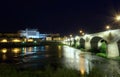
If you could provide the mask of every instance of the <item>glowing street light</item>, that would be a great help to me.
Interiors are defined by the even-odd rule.
[[[115,19],[116,21],[120,21],[120,15],[116,15]]]
[[[70,37],[72,37],[72,34],[70,34]]]
[[[108,24],[106,27],[106,30],[109,30],[110,28],[110,26]]]
[[[114,18],[115,22],[116,22],[118,23],[114,23],[117,25],[119,25],[115,27],[119,29],[120,27],[120,14],[116,14]]]
[[[80,30],[80,34],[81,33],[84,31]]]
[[[83,35],[85,35],[84,31],[82,34]]]
[[[8,42],[7,39],[3,39],[1,42],[5,43]]]
[[[80,32],[80,35],[84,35],[85,33],[84,34],[83,30],[78,31]]]

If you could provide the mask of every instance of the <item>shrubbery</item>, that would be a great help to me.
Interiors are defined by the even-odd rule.
[[[102,42],[102,44],[100,48],[99,49],[101,53],[106,53],[107,47],[106,43],[104,42]]]

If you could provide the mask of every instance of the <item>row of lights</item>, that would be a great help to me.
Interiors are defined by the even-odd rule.
[[[118,22],[120,21],[120,15],[116,15],[115,17],[115,21]],[[110,30],[111,28],[111,26],[110,25],[106,25],[105,29],[106,27],[106,30]]]
[[[84,35],[85,33],[84,34],[83,30],[80,30],[80,35]]]
[[[120,15],[116,15],[115,17],[115,21],[118,21],[116,22],[120,21]],[[111,26],[110,25],[106,25],[105,28],[106,30],[110,30],[111,28]],[[81,36],[85,35],[85,33],[82,29],[79,31],[80,35],[83,35]],[[72,34],[70,34],[70,39],[72,36]]]
[[[11,50],[15,53],[19,53],[20,51],[20,49],[18,48],[14,48]],[[7,48],[4,48],[0,50],[2,53],[7,53],[8,49],[7,51]]]
[[[19,39],[13,39],[11,42],[23,42],[23,40]],[[33,42],[35,40],[31,39],[24,39],[24,42],[27,42],[25,41],[29,42]],[[6,43],[9,42],[7,39],[2,39],[1,41],[2,43]]]
[[[85,32],[81,29],[79,32],[81,36],[85,35]],[[70,37],[72,37],[72,34],[70,34]]]

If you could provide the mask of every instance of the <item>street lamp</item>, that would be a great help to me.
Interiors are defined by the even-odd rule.
[[[82,36],[83,35],[86,33],[82,32]]]
[[[119,25],[115,27],[118,29],[119,29],[120,25],[120,14],[117,14],[114,19],[115,19],[115,22],[118,22],[114,24]]]
[[[115,19],[116,21],[120,21],[120,15],[116,15]]]
[[[106,27],[106,30],[109,30],[110,28],[110,26],[108,24]]]
[[[85,33],[84,34],[83,30],[78,31],[80,32],[80,35],[84,35]]]
[[[84,31],[80,30],[80,34],[81,33]]]
[[[72,34],[70,34],[70,37],[72,37]]]

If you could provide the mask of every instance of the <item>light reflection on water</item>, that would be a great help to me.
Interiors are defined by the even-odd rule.
[[[87,57],[87,58],[90,56],[85,56],[83,52],[80,51],[80,50],[65,46],[64,48],[63,46],[63,52],[64,50],[63,56],[64,54],[63,62],[66,67],[78,70],[79,72],[80,70],[80,73],[84,75],[86,71],[87,74],[89,74],[90,68],[88,67],[92,67],[90,60],[89,62],[88,59],[84,58]]]
[[[15,57],[24,56],[25,55],[29,55],[35,53],[39,51],[41,51],[41,52],[46,50],[45,47],[46,46],[41,46],[39,47],[35,46],[33,47],[29,47],[15,48],[1,48],[0,50],[1,58],[0,59],[4,61],[10,59],[8,60],[12,59],[11,60]],[[35,55],[33,56],[29,56],[33,58],[38,57]],[[48,50],[48,45],[47,48]]]
[[[3,60],[6,60],[7,58],[6,54],[3,54],[2,57]]]
[[[61,58],[62,56],[62,46],[58,46],[58,57]]]
[[[81,52],[80,50],[76,49],[66,46],[64,46],[63,49],[64,53],[63,54],[64,56],[63,61],[64,61],[63,63],[66,67],[75,69],[81,72],[79,73],[84,77],[120,77],[120,68],[119,64],[120,66],[120,61],[113,60],[100,57],[87,52]],[[85,75],[87,74],[88,76]]]
[[[52,65],[53,67],[57,67],[61,65],[66,67],[74,69],[79,71],[82,76],[83,74],[83,77],[87,77],[86,74],[90,74],[92,70],[94,72],[91,74],[95,75],[97,72],[99,76],[100,75],[104,73],[108,74],[100,77],[109,77],[113,75],[113,72],[116,75],[116,74],[120,74],[120,69],[119,65],[120,63],[112,60],[108,60],[101,58],[96,57],[98,56],[91,55],[91,53],[89,53],[81,52],[80,50],[72,48],[73,47],[63,46],[56,46],[52,47],[47,45],[48,46],[40,46],[30,47],[14,48],[4,48],[0,49],[0,63],[11,63],[13,62],[23,67],[24,68],[28,67],[35,68],[42,67],[48,64]],[[98,73],[98,69],[100,70]]]
[[[90,56],[85,56],[84,53],[80,54],[81,52],[82,51],[66,46],[61,47],[63,46],[61,46],[51,47],[47,45],[48,46],[38,46],[30,47],[14,48],[4,48],[0,50],[2,53],[2,60],[4,61],[8,59],[11,60],[15,59],[13,58],[16,57],[20,57],[17,62],[19,63],[23,63],[22,66],[27,67],[29,65],[31,68],[34,65],[41,64],[43,65],[49,63],[47,64],[51,63],[49,64],[53,63],[51,64],[56,65],[59,63],[60,64],[59,62],[62,62],[64,66],[69,67],[67,68],[72,68],[77,70],[80,71],[81,74],[85,74],[85,72],[89,73],[90,69],[89,67],[92,67],[92,65],[90,61],[87,61],[89,60],[84,57],[90,58],[88,57]]]

